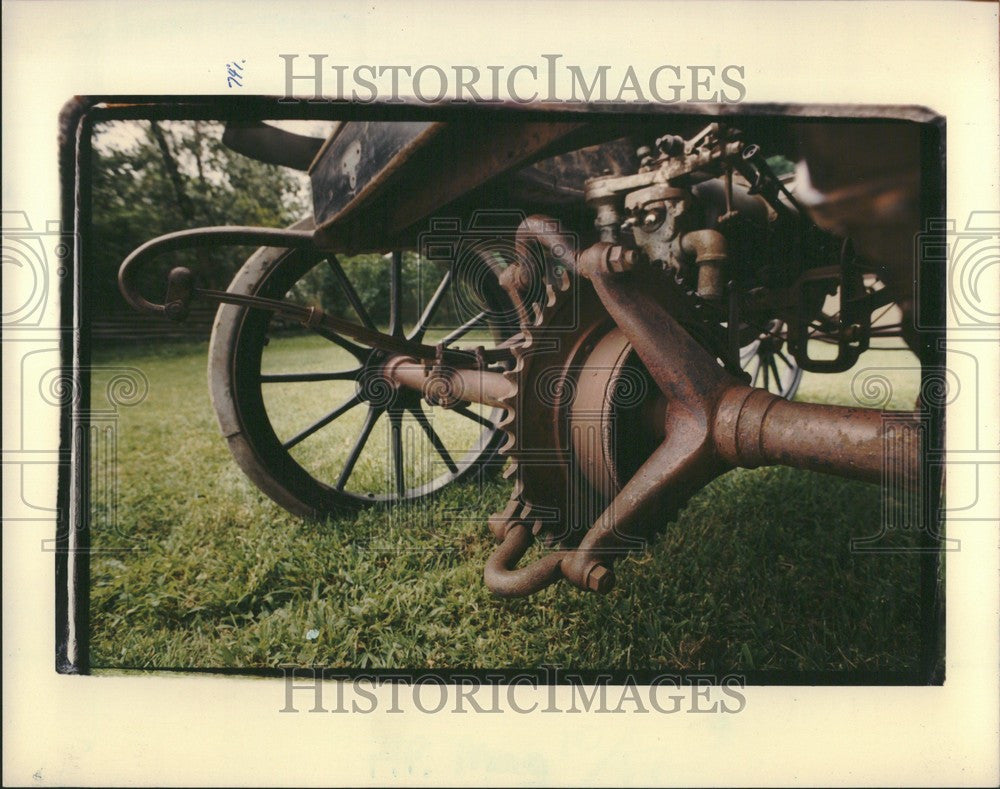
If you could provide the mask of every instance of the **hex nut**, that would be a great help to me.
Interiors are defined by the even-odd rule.
[[[609,271],[616,273],[624,273],[632,270],[637,264],[639,260],[639,255],[636,250],[626,249],[619,245],[614,245],[607,250],[605,261],[606,265]]]
[[[614,576],[612,570],[606,566],[601,564],[596,564],[590,571],[587,576],[587,588],[600,594],[604,594],[610,591],[614,582]]]

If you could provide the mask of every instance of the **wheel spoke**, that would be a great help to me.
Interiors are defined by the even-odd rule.
[[[403,337],[402,298],[402,251],[394,251],[391,255],[390,284],[390,308],[389,333],[396,337]]]
[[[345,272],[335,256],[331,255],[327,259],[328,264],[338,281],[346,297],[357,315],[361,321],[367,328],[374,329],[375,327],[357,292],[347,277]]]
[[[332,422],[357,405],[361,402],[360,396],[356,394],[350,398],[324,417],[289,440],[281,445],[285,450],[289,450],[316,432]]]
[[[760,365],[763,369],[763,387],[766,391],[770,389],[769,373],[769,369],[767,364],[761,357]]]
[[[403,498],[405,493],[402,430],[402,411],[389,410],[391,441],[391,447],[393,472],[397,497]]]
[[[267,476],[293,492],[294,497],[317,512],[339,501],[376,501],[401,502],[424,495],[459,476],[467,461],[463,452],[416,394],[401,393],[385,404],[372,403],[357,384],[383,354],[404,353],[412,343],[423,343],[428,336],[444,338],[435,344],[453,349],[490,331],[499,348],[517,326],[493,327],[497,300],[506,308],[505,291],[478,303],[447,327],[441,324],[461,273],[449,268],[434,276],[419,308],[413,308],[406,289],[410,271],[404,268],[407,252],[393,251],[378,262],[383,275],[388,264],[390,281],[384,285],[381,317],[353,276],[353,264],[323,251],[301,261],[273,282],[297,311],[262,302],[270,310],[249,301],[250,308],[264,312],[264,331],[286,325],[274,316],[294,316],[315,334],[337,347],[332,362],[306,366],[268,362],[257,346],[250,347],[244,377],[265,397],[276,394],[273,384],[303,385],[309,383],[334,384],[334,399],[321,404],[319,412],[293,413],[290,426],[282,429],[271,418],[269,402],[241,422],[256,451],[279,445],[287,454],[268,463]],[[500,410],[463,402],[456,410],[463,419],[476,423],[467,427],[479,440],[467,459],[480,458],[495,451]],[[307,262],[327,283],[328,293],[341,308],[327,315],[309,311],[301,278]],[[378,443],[385,477],[373,479],[366,459],[375,448]],[[491,352],[481,360],[487,370],[507,369],[507,354]],[[382,455],[383,439],[372,438],[388,423],[389,451]],[[332,469],[324,459],[323,450],[341,446]],[[438,468],[430,482],[423,479],[425,461]],[[340,419],[340,423],[316,439],[318,433]],[[411,415],[427,442],[411,426]],[[338,385],[350,391],[336,392]],[[341,349],[352,357],[339,356]],[[266,335],[258,345],[267,345]]]
[[[445,294],[452,281],[452,273],[450,267],[444,274],[435,291],[427,303],[423,312],[418,320],[417,324],[412,333],[409,335],[409,339],[421,341],[431,320],[443,300]]]
[[[419,403],[414,407],[409,410],[420,425],[430,442],[452,473],[458,473],[458,467],[447,450],[440,437],[434,429]]]
[[[370,405],[360,433],[350,453],[336,485],[338,492],[343,489],[355,466],[382,411],[381,409]]]
[[[357,359],[362,362],[367,358],[369,351],[365,348],[356,344],[334,332],[320,326],[311,327],[319,335],[339,346],[350,353]]]
[[[485,320],[488,314],[484,311],[479,313],[468,321],[444,337],[440,342],[441,345],[446,346],[466,335],[474,328]]]
[[[260,374],[260,383],[282,383],[327,381],[356,380],[362,369],[358,368],[353,370],[333,372],[317,372],[274,374]]]
[[[496,429],[496,425],[485,417],[477,413],[466,406],[460,406],[452,409],[455,412],[484,426],[492,429]]]
[[[761,370],[761,364],[759,356],[755,356],[757,363],[754,372],[752,380],[751,386],[757,386],[757,384]]]
[[[773,355],[769,361],[769,365],[774,374],[775,385],[779,394],[784,390],[784,386]]]
[[[791,369],[794,369],[794,364],[779,350],[775,352],[779,358]]]

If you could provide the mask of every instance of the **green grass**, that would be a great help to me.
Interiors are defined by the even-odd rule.
[[[219,433],[206,389],[206,344],[187,344],[140,351],[96,352],[94,365],[138,367],[149,378],[149,395],[138,405],[121,408],[117,431],[116,510],[105,496],[95,500],[92,528],[92,662],[95,667],[271,667],[290,664],[354,668],[515,668],[557,664],[569,669],[758,670],[894,670],[914,668],[918,653],[918,558],[912,554],[851,553],[849,540],[879,532],[880,493],[877,487],[784,468],[736,470],[708,485],[653,539],[649,550],[617,563],[617,588],[606,598],[582,593],[563,583],[525,600],[494,600],[481,581],[482,566],[495,546],[484,520],[506,502],[510,485],[498,476],[449,488],[429,505],[367,510],[319,524],[292,517],[259,492],[239,471]],[[311,338],[275,339],[267,351],[272,369],[309,369],[318,347]],[[851,403],[852,373],[805,377],[799,399]],[[306,394],[274,391],[274,409],[284,431],[301,427],[328,402],[307,403]],[[346,449],[358,426],[337,424],[310,455],[303,444],[303,461],[322,464]],[[919,379],[915,370],[897,377],[891,407],[912,407]],[[384,464],[377,452],[359,464],[355,485],[373,484],[384,477]],[[918,366],[908,354],[871,352],[858,366]],[[93,382],[93,408],[101,408],[110,371],[97,369]],[[435,421],[449,440],[461,440],[462,427]],[[101,474],[109,450],[105,446],[94,467]]]

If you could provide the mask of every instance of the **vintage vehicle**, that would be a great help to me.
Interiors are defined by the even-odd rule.
[[[942,198],[932,114],[916,108],[774,108],[690,113],[481,109],[435,118],[343,119],[325,141],[298,136],[258,121],[230,122],[225,139],[232,149],[310,172],[314,214],[291,228],[209,227],[161,236],[136,249],[120,267],[120,290],[134,308],[182,321],[194,299],[220,303],[210,348],[210,388],[220,427],[240,468],[279,505],[308,518],[344,507],[416,501],[500,460],[512,487],[509,503],[488,522],[499,543],[485,570],[485,582],[497,596],[526,596],[564,577],[577,587],[603,593],[612,588],[614,558],[637,547],[700,487],[731,468],[784,464],[921,492],[923,506],[932,506],[941,480],[922,471],[927,436],[942,431],[941,408],[925,401],[907,413],[791,401],[803,371],[836,372],[852,368],[874,337],[900,336],[926,365],[933,361],[933,337],[917,331],[916,303],[937,298],[933,277],[915,278],[914,240]],[[224,292],[199,286],[198,271],[171,269],[163,303],[141,294],[136,274],[150,258],[184,248],[227,244],[259,246]],[[262,363],[271,332],[293,321],[341,348],[353,360],[348,369],[282,374]],[[317,421],[289,432],[264,402],[270,384],[353,381],[353,392]],[[371,319],[339,257],[364,252],[388,254],[388,327]],[[294,449],[356,408],[366,416],[338,463],[306,463]],[[416,252],[445,272],[415,322],[404,325],[403,252]],[[348,485],[377,420],[388,419],[389,487]],[[295,298],[296,286],[319,267],[335,278],[354,315],[347,319]],[[417,485],[408,481],[403,416],[418,424],[436,451],[437,475]],[[457,414],[476,428],[478,440],[455,456],[433,426],[442,410]],[[452,299],[458,319],[446,330],[428,332],[444,299]],[[518,567],[536,537],[552,547],[540,560]],[[891,305],[898,306],[896,323],[872,322]]]

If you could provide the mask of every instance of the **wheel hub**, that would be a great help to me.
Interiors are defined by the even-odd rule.
[[[566,380],[574,391],[569,410],[569,440],[575,462],[591,486],[604,494],[602,498],[617,494],[640,466],[663,440],[666,399],[655,385],[621,330],[615,327],[602,336],[591,348],[581,363]]]
[[[376,349],[370,352],[364,361],[357,383],[358,393],[362,400],[379,409],[396,411],[414,407],[419,404],[422,398],[420,393],[403,386],[399,386],[388,373],[387,364],[393,356],[389,353]]]

